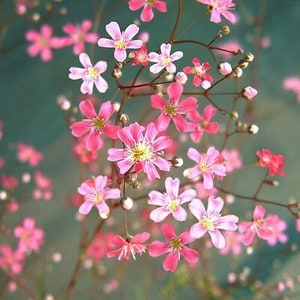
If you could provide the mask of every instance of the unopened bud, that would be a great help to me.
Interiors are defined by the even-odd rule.
[[[123,113],[124,114],[121,114],[119,118],[119,122],[123,125],[127,124],[129,121],[129,116],[127,114]]]
[[[234,120],[238,119],[239,116],[237,111],[232,111],[231,114],[231,119]]]
[[[112,76],[117,79],[121,78],[122,77],[122,73],[121,69],[117,68],[114,68],[112,72]]]
[[[254,135],[258,133],[259,129],[259,127],[257,125],[253,124],[248,127],[248,131],[249,133]]]
[[[174,167],[181,167],[183,164],[183,159],[179,157],[173,157],[171,161],[170,161]]]
[[[230,63],[226,62],[222,62],[218,64],[218,71],[220,74],[225,76],[226,75],[230,74],[232,71],[232,65],[231,67]]]
[[[121,201],[121,205],[124,210],[129,210],[133,208],[134,203],[132,199],[133,198],[127,197],[125,199],[124,197]]]
[[[257,94],[258,93],[256,89],[250,86],[246,86],[248,87],[243,88],[242,92],[242,96],[246,99],[248,100],[252,100]]]
[[[235,78],[240,78],[243,74],[243,72],[241,68],[239,67],[235,67],[237,68],[234,68],[232,73]]]
[[[211,83],[207,80],[203,80],[201,84],[202,88],[205,89],[209,89],[211,87]]]
[[[187,75],[183,72],[178,72],[175,76],[175,78],[176,82],[181,84],[185,84],[188,79]]]
[[[249,64],[250,63],[245,60],[243,59],[239,61],[239,67],[243,69],[246,69],[248,66]]]
[[[222,28],[222,31],[224,35],[226,35],[230,33],[230,27],[226,25],[225,24]]]
[[[254,59],[254,55],[252,53],[248,52],[249,53],[245,53],[245,60],[248,62],[252,62]]]

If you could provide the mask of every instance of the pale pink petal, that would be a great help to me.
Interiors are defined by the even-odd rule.
[[[129,41],[139,32],[139,27],[137,25],[133,24],[132,24],[128,26],[125,30],[123,34],[123,36],[124,40]]]
[[[106,25],[106,30],[109,35],[115,40],[119,40],[121,37],[121,31],[119,26],[117,22],[110,22],[110,23]]]
[[[86,201],[82,203],[79,208],[79,213],[85,215],[87,215],[91,210],[94,205],[94,203],[90,201]]]
[[[115,41],[110,39],[104,38],[100,38],[98,41],[98,46],[100,47],[111,48],[115,48]]]
[[[86,69],[90,67],[93,67],[93,64],[92,66],[91,61],[89,57],[86,53],[82,53],[79,55],[79,59],[81,63]]]
[[[211,238],[213,244],[216,248],[221,249],[225,247],[226,243],[224,236],[222,235],[220,231],[216,230],[212,231],[208,231],[209,234]]]
[[[149,216],[151,220],[157,223],[163,221],[170,213],[170,211],[165,209],[164,207],[161,207],[157,208],[152,211],[151,212]],[[150,204],[149,201],[148,203]]]

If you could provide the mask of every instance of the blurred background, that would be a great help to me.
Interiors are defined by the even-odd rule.
[[[53,198],[49,201],[30,201],[23,204],[18,211],[4,219],[7,224],[20,222],[25,216],[34,217],[38,227],[45,229],[46,239],[40,253],[31,257],[25,271],[32,280],[31,286],[39,286],[43,294],[52,294],[55,299],[64,299],[65,291],[77,259],[80,225],[76,218],[77,208],[66,204],[68,199],[81,183],[78,163],[72,156],[72,139],[64,114],[57,103],[57,98],[62,94],[76,106],[80,97],[80,82],[68,79],[69,67],[74,66],[81,67],[78,58],[69,47],[53,51],[55,57],[49,62],[42,62],[40,57],[32,58],[27,55],[26,50],[29,44],[25,39],[25,32],[29,29],[39,30],[43,23],[53,26],[54,35],[63,36],[62,26],[68,22],[79,23],[86,19],[93,21],[100,20],[95,25],[100,36],[106,38],[105,25],[115,20],[124,28],[139,18],[140,12],[129,11],[127,1],[114,0],[104,1],[80,0],[50,1],[39,0],[39,5],[30,9],[24,16],[16,15],[14,0],[0,0],[0,118],[3,122],[3,138],[0,144],[0,155],[5,157],[6,165],[0,172],[21,175],[25,168],[16,159],[15,144],[21,142],[32,145],[45,154],[40,170],[53,180]],[[300,76],[299,56],[300,44],[298,40],[300,7],[300,1],[271,0],[235,1],[239,21],[220,42],[237,40],[245,51],[254,53],[255,59],[238,83],[240,87],[250,85],[260,91],[252,106],[252,122],[260,126],[259,134],[242,139],[242,158],[245,165],[255,162],[257,149],[268,148],[273,152],[284,154],[286,161],[285,176],[277,178],[280,183],[278,188],[265,188],[262,193],[263,197],[277,202],[286,203],[300,198],[299,181],[299,128],[299,104],[294,93],[283,89],[282,82],[286,76]],[[82,270],[75,292],[74,299],[183,299],[202,299],[196,282],[192,282],[185,264],[175,274],[163,272],[161,265],[162,259],[151,259],[147,254],[134,260],[118,262],[114,259],[103,259],[96,268]],[[220,256],[215,249],[211,249],[213,257],[210,267],[214,279],[222,288],[228,285],[227,275],[231,272],[241,274],[248,271],[266,286],[286,279],[299,277],[299,252],[291,250],[300,246],[292,215],[286,210],[271,206],[266,206],[268,213],[276,213],[288,222],[289,242],[272,248],[263,243],[251,254],[244,251],[242,256]],[[183,15],[177,32],[183,32],[182,39],[196,38],[204,42],[210,41],[220,29],[220,25],[208,22],[209,14],[199,17],[208,10],[205,6],[194,1],[184,1]],[[141,30],[150,32],[150,40],[147,46],[154,51],[165,41],[173,27],[177,11],[177,0],[168,0],[168,14],[156,13],[154,22],[141,24]],[[251,195],[262,175],[255,168],[248,168],[231,179],[230,190]],[[244,286],[228,290],[228,299],[271,299],[264,295],[256,295],[254,286]],[[205,49],[177,45],[176,50],[182,49],[185,55],[210,61],[215,69],[211,54]],[[108,60],[110,70],[114,64],[111,50],[87,45],[86,52],[94,54],[94,60]],[[233,211],[243,218],[251,218],[252,203],[236,201]],[[104,76],[111,85],[107,93],[99,96],[101,100],[109,100],[117,90],[108,70]],[[129,103],[125,110],[132,117],[141,115],[144,104]],[[3,294],[3,299],[27,299],[22,292]],[[95,212],[89,215],[89,228],[94,228],[99,219]],[[296,299],[300,292],[299,283],[295,283],[295,289],[289,293],[288,299]],[[118,279],[119,289],[109,292],[108,286],[112,279]],[[52,254],[57,252],[61,253],[62,261],[56,264],[51,261]],[[189,59],[177,63],[178,70],[191,63]],[[5,289],[5,280],[0,272],[0,289]],[[222,139],[214,137],[212,142],[220,146]],[[225,124],[224,117],[219,115],[219,120]],[[215,100],[223,105],[221,96]],[[118,220],[119,211],[112,216]],[[98,160],[105,163],[105,155]],[[0,244],[6,240],[0,235]],[[128,218],[136,219],[133,212]],[[227,87],[232,90],[231,86],[224,86],[224,93]],[[128,71],[128,82],[132,78]],[[224,59],[216,54],[219,61]],[[200,270],[202,261],[200,252]]]

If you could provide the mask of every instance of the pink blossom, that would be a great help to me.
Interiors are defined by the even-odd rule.
[[[256,89],[250,86],[248,86],[244,88],[242,92],[243,97],[247,99],[248,100],[252,100],[257,94],[258,93]]]
[[[220,249],[220,254],[222,255],[226,255],[232,252],[232,254],[237,255],[241,254],[242,250],[242,242],[243,236],[239,232],[231,231],[226,231],[225,230],[224,235],[226,242],[226,244],[224,248]]]
[[[172,145],[172,140],[166,136],[158,136],[160,132],[153,123],[148,124],[146,128],[136,123],[135,123],[121,129],[116,133],[124,145],[124,149],[114,148],[108,149],[108,161],[119,161],[117,164],[120,169],[120,173],[123,174],[127,173],[134,165],[135,169],[135,172],[138,173],[142,171],[147,174],[148,179],[152,181],[160,177],[155,167],[163,171],[169,171],[172,164],[161,156],[161,152]],[[142,133],[146,129],[145,134]]]
[[[89,151],[86,147],[87,140],[88,136],[86,135],[85,135],[75,141],[77,142],[75,144],[73,147],[73,152],[75,156],[76,157],[84,164],[90,164],[96,161],[98,157],[98,151]],[[100,143],[100,144],[104,144],[103,143],[102,139]],[[101,135],[100,138],[101,139]]]
[[[14,230],[14,234],[19,240],[18,249],[23,252],[27,252],[29,250],[38,251],[43,243],[44,243],[44,231],[41,229],[35,227],[35,220],[31,218],[25,218],[23,221],[22,225],[17,226]]]
[[[197,251],[184,245],[190,243],[196,240],[190,236],[189,229],[186,230],[178,236],[176,235],[174,225],[162,225],[161,228],[162,233],[166,239],[166,242],[156,241],[152,242],[149,247],[149,254],[153,257],[157,257],[167,253],[167,257],[163,260],[163,267],[165,271],[174,272],[176,269],[181,256],[188,262],[193,264],[197,262],[199,258]]]
[[[56,37],[52,37],[52,28],[50,25],[44,24],[41,28],[40,33],[35,30],[31,29],[27,31],[25,36],[27,41],[32,42],[32,44],[27,48],[27,52],[29,56],[34,57],[38,55],[40,53],[42,61],[49,61],[52,59],[53,55],[51,49],[51,48],[55,49],[59,49],[63,46],[63,42],[61,38]]]
[[[172,45],[168,43],[168,44],[163,43],[160,47],[160,54],[153,52],[149,53],[149,61],[151,62],[155,62],[155,64],[150,67],[150,72],[154,73],[152,74],[157,74],[165,68],[170,73],[175,73],[176,71],[176,66],[172,62],[178,60],[183,57],[183,52],[181,51],[177,51],[170,55],[171,51]]]
[[[140,64],[143,66],[147,66],[149,62],[148,59],[147,47],[144,43],[139,50],[136,50],[131,53],[131,56],[133,56],[133,60],[132,65],[134,66]]]
[[[232,39],[234,40],[224,41],[220,42],[218,45],[218,50],[216,50],[217,54],[221,56],[225,59],[228,60],[232,57],[232,53],[235,52],[236,52],[240,49],[242,49],[242,46],[239,41]]]
[[[147,203],[151,205],[156,205],[160,207],[155,209],[150,213],[150,218],[155,222],[160,222],[164,220],[171,213],[175,220],[180,221],[185,221],[187,218],[187,213],[181,205],[192,200],[196,195],[196,191],[192,189],[188,189],[179,194],[180,182],[178,178],[173,179],[170,177],[166,177],[165,184],[166,192],[162,193],[157,191],[151,191],[149,194],[149,199]]]
[[[213,147],[208,147],[207,153],[201,154],[194,148],[189,148],[187,153],[188,157],[197,163],[194,167],[187,169],[187,177],[192,179],[202,174],[204,187],[206,189],[212,189],[214,185],[213,183],[213,179],[215,175],[222,177],[226,176],[226,168],[222,162],[220,162],[220,152]]]
[[[90,43],[94,44],[98,41],[99,37],[97,33],[88,33],[88,31],[92,29],[93,25],[93,23],[89,20],[85,20],[80,24],[75,25],[71,23],[66,23],[63,27],[63,31],[70,36],[68,37],[63,38],[65,42],[65,46],[68,46],[74,44],[73,48],[73,52],[75,55],[79,55],[81,53],[85,51],[85,43]]]
[[[121,32],[120,28],[117,22],[110,22],[106,27],[107,32],[113,39],[100,38],[98,42],[99,47],[115,48],[114,57],[117,61],[122,62],[126,59],[127,55],[126,53],[126,49],[138,49],[142,46],[143,42],[142,40],[131,40],[139,31],[139,27],[134,24],[129,25],[125,30],[126,31]]]
[[[33,195],[34,199],[39,200],[39,199],[50,200],[52,197],[52,184],[51,179],[50,179],[42,174],[40,171],[36,171],[34,174],[34,179],[36,186],[34,190],[33,191]]]
[[[88,151],[96,151],[102,148],[104,145],[102,137],[102,133],[110,138],[115,139],[117,138],[117,132],[119,127],[108,123],[109,118],[113,115],[114,111],[114,107],[110,101],[107,101],[101,104],[98,114],[96,112],[94,106],[90,100],[85,100],[80,102],[79,108],[82,113],[86,118],[76,122],[72,123],[70,127],[72,135],[76,137],[79,137],[89,132],[87,139],[85,144]]]
[[[225,76],[231,73],[232,72],[232,68],[231,64],[230,64],[227,62],[221,62],[218,66],[218,71],[221,75]]]
[[[148,232],[143,232],[130,237],[125,239],[118,235],[115,236],[111,239],[111,243],[110,243],[112,247],[118,247],[118,248],[107,253],[107,257],[110,258],[114,257],[114,256],[118,255],[118,261],[122,260],[123,259],[129,260],[130,256],[132,256],[134,260],[135,258],[136,253],[141,255],[146,251],[147,247],[144,243],[149,239],[150,235]]]
[[[104,219],[108,217],[110,210],[109,206],[106,204],[105,200],[110,199],[119,199],[121,194],[119,188],[111,188],[113,189],[107,187],[108,180],[107,176],[102,176],[100,175],[90,180],[82,183],[78,189],[78,193],[84,196],[84,202],[80,205],[79,209],[79,213],[86,215],[90,212],[94,205],[98,210],[100,217]]]
[[[268,218],[264,218],[265,214],[265,208],[261,205],[257,205],[254,210],[253,213],[253,221],[249,222],[241,222],[239,225],[239,231],[244,234],[243,237],[243,241],[244,245],[248,246],[252,244],[254,240],[255,234],[261,239],[266,240],[268,240],[272,234],[272,231],[270,226],[269,225],[269,220]]]
[[[154,16],[153,9],[154,8],[155,8],[159,11],[165,13],[167,10],[167,4],[165,1],[155,0],[130,0],[128,4],[130,10],[135,11],[141,8],[143,8],[140,17],[143,22],[148,22],[152,20]]]
[[[0,176],[0,184],[4,190],[9,191],[13,191],[19,184],[19,180],[13,175],[8,175],[4,174]]]
[[[4,269],[13,274],[17,274],[21,273],[23,267],[23,263],[25,258],[25,253],[19,250],[18,249],[14,251],[12,250],[10,245],[6,244],[2,244],[0,247],[0,254],[2,254],[0,257],[0,267]]]
[[[265,167],[269,169],[269,175],[273,177],[277,174],[281,176],[284,176],[284,172],[282,169],[285,165],[284,160],[284,156],[281,154],[276,154],[272,153],[269,149],[262,149],[261,151],[257,151],[256,153],[258,158],[258,163],[260,167]]]
[[[271,246],[273,246],[277,244],[277,242],[279,242],[283,244],[287,242],[288,238],[288,237],[284,231],[287,229],[287,223],[283,220],[278,217],[278,215],[274,214],[275,215],[270,215],[267,217],[269,229],[273,232],[272,233],[267,240],[267,243]]]
[[[186,74],[183,72],[177,72],[175,76],[175,78],[176,82],[183,85],[187,82],[188,78]]]
[[[237,23],[237,19],[236,15],[229,11],[234,9],[235,7],[235,3],[234,5],[233,0],[196,0],[199,2],[208,6],[211,13],[210,21],[216,23],[220,23],[221,21],[221,15],[226,19],[233,24]]]
[[[167,129],[169,125],[170,120],[172,119],[175,125],[176,129],[180,132],[189,131],[192,125],[184,119],[182,115],[190,112],[196,110],[198,106],[196,98],[192,97],[188,97],[180,102],[180,98],[183,92],[183,86],[176,82],[169,84],[167,89],[167,93],[170,99],[167,101],[161,97],[155,94],[151,96],[151,106],[162,111],[161,115],[156,119],[155,123],[158,129],[162,131]]]
[[[218,122],[211,122],[211,120],[215,115],[217,111],[216,108],[211,105],[208,105],[204,107],[203,116],[196,110],[191,111],[187,116],[188,119],[192,121],[195,125],[190,135],[192,140],[195,142],[199,142],[205,132],[209,134],[215,134],[219,131],[219,126]]]
[[[32,8],[38,5],[38,2],[35,0],[15,0],[16,12],[19,15],[24,15],[27,11],[28,8]]]
[[[101,75],[101,74],[105,72],[107,68],[107,63],[104,61],[99,61],[93,66],[89,57],[86,53],[82,53],[79,55],[79,59],[84,68],[72,67],[68,70],[70,71],[69,78],[75,80],[82,79],[82,82],[80,90],[84,95],[85,93],[92,94],[93,92],[93,87],[95,83],[97,90],[101,93],[105,93],[108,88],[108,85]]]
[[[295,222],[296,231],[300,232],[300,219],[296,219]]]
[[[296,94],[297,98],[297,99],[300,103],[300,77],[296,76],[288,76],[290,77],[286,77],[283,81],[283,88],[286,90],[290,90],[292,91]]]
[[[27,145],[23,143],[18,143],[17,146],[17,150],[18,150],[17,154],[17,158],[22,162],[24,162],[28,161],[29,165],[33,167],[34,167],[38,166],[40,162],[43,158],[43,154],[35,149],[33,146]]]
[[[207,231],[210,236],[212,242],[215,247],[220,249],[225,247],[226,243],[225,238],[219,230],[223,230],[234,231],[238,228],[236,224],[239,220],[237,216],[233,215],[227,215],[222,217],[220,213],[224,205],[224,200],[220,197],[215,198],[211,195],[208,199],[207,211],[204,207],[203,203],[199,199],[195,199],[189,204],[189,208],[192,214],[197,218],[199,222],[191,226],[190,233],[193,238],[197,239],[202,237]]]
[[[225,161],[225,166],[228,173],[241,168],[242,166],[242,162],[240,158],[240,154],[238,150],[234,149],[229,150],[225,149],[221,151],[221,154]]]
[[[206,72],[211,69],[210,63],[206,62],[205,62],[201,64],[199,59],[198,58],[194,58],[193,57],[192,62],[194,66],[192,67],[188,66],[183,68],[183,72],[186,74],[192,74],[194,75],[193,80],[193,84],[195,87],[199,87],[200,85],[204,88],[205,87],[210,87],[210,85],[213,81],[213,77],[209,74]],[[206,80],[206,85],[205,83]],[[208,86],[207,85],[208,82]]]

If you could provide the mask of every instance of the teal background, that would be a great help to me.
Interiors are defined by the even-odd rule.
[[[72,0],[59,2],[40,1],[41,21],[36,23],[30,22],[24,17],[13,17],[13,1],[0,1],[0,10],[1,26],[9,24],[8,30],[3,40],[0,55],[0,118],[4,124],[4,137],[0,144],[0,155],[7,159],[5,173],[21,174],[24,168],[15,160],[14,144],[21,141],[33,145],[46,155],[40,169],[53,180],[53,198],[50,202],[34,201],[27,203],[13,217],[21,221],[25,216],[35,217],[38,225],[46,230],[46,242],[41,253],[49,259],[54,251],[62,252],[63,260],[60,264],[46,263],[40,256],[32,257],[32,264],[28,264],[28,275],[36,262],[39,267],[41,280],[45,280],[44,291],[53,294],[56,299],[63,299],[64,290],[70,278],[77,256],[77,249],[79,238],[79,223],[75,220],[76,208],[66,206],[66,201],[69,195],[75,192],[80,183],[78,166],[71,154],[71,135],[56,101],[58,95],[65,94],[75,105],[78,98],[80,82],[68,80],[68,70],[70,66],[79,66],[78,58],[74,56],[70,47],[54,52],[54,59],[48,63],[41,62],[40,58],[30,58],[26,53],[27,43],[24,38],[24,33],[30,28],[39,28],[41,24],[46,23],[53,25],[55,35],[63,35],[61,28],[67,21],[80,22],[84,19],[94,20],[94,2],[103,5],[104,11],[98,31],[101,36],[106,36],[104,26],[112,20],[118,21],[123,28],[139,16],[139,12],[130,12],[125,1],[101,1]],[[285,177],[277,178],[281,185],[277,188],[265,188],[262,194],[266,198],[285,203],[291,199],[299,200],[299,128],[299,105],[294,94],[283,90],[282,81],[285,76],[296,75],[300,76],[299,61],[300,46],[298,38],[299,28],[300,2],[279,0],[267,1],[237,1],[236,11],[240,17],[240,23],[231,27],[232,33],[223,40],[237,38],[246,51],[254,51],[251,41],[254,34],[253,20],[263,2],[267,4],[262,17],[263,25],[261,35],[271,37],[271,47],[262,50],[256,57],[256,62],[245,72],[246,76],[240,79],[239,86],[252,85],[260,91],[254,102],[254,122],[260,126],[259,135],[246,137],[243,146],[243,159],[245,164],[254,162],[256,149],[269,148],[275,153],[282,153],[286,158]],[[87,271],[83,271],[74,299],[137,299],[164,298],[163,290],[172,287],[172,282],[180,283],[180,276],[173,274],[162,274],[159,280],[153,279],[147,269],[161,274],[161,258],[154,262],[146,255],[136,261],[122,262],[117,274],[115,260],[104,260],[104,264],[108,271],[102,278],[94,277]],[[272,248],[261,246],[263,259],[256,276],[265,283],[281,280],[286,274],[299,275],[299,252],[282,251],[293,244],[299,247],[299,233],[294,232],[294,221],[288,212],[273,206],[267,206],[268,212],[278,213],[289,222],[289,244]],[[168,0],[168,14],[157,14],[152,24],[142,24],[142,28],[153,33],[148,49],[157,49],[160,44],[165,42],[162,28],[169,33],[172,28],[177,10],[177,1]],[[258,260],[258,254],[244,255],[232,264],[231,255],[225,257],[217,255],[217,251],[211,267],[220,284],[225,286],[229,266],[237,266],[235,270],[240,271],[246,266],[252,268]],[[241,176],[235,176],[231,188],[238,193],[250,194],[256,186],[262,176],[259,171],[250,169]],[[192,26],[184,37],[195,36],[207,42],[217,31],[219,26],[207,22],[208,15],[198,23]],[[191,0],[184,7],[183,20],[179,28],[179,32],[205,11],[205,7]],[[168,299],[201,299],[185,284],[179,288],[171,290]],[[114,275],[121,278],[121,289],[103,297],[102,287]],[[206,50],[184,46],[183,50],[185,54],[194,55],[204,59],[212,59]],[[112,66],[111,50],[95,48],[95,57],[107,61]],[[231,296],[235,299],[254,299],[249,288],[244,287]],[[251,210],[251,204],[243,202],[233,209],[242,214]],[[139,114],[141,106],[129,105],[125,108],[133,115]],[[62,5],[67,7],[68,13],[65,17],[55,13]],[[99,95],[102,100],[110,99],[114,92],[113,86],[106,95]],[[17,293],[2,299],[25,299],[23,294]],[[51,2],[54,12],[47,13],[43,7]],[[97,215],[92,213],[89,226],[97,223]],[[298,284],[289,299],[297,299]],[[185,66],[187,62],[178,62],[178,68]],[[109,79],[109,71],[104,78]]]

